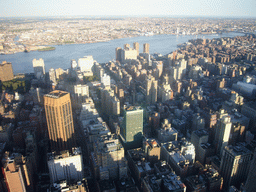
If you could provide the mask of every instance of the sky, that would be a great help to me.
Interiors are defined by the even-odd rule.
[[[0,17],[13,17],[36,16],[109,16],[202,16],[233,17],[256,17],[256,0],[153,0],[155,1],[149,0],[0,0]]]

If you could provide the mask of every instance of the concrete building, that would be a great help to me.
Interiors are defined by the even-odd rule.
[[[48,154],[48,160],[47,162],[49,170],[51,183],[55,183],[57,181],[65,180],[69,181],[73,180],[77,181],[81,181],[83,178],[83,164],[81,150],[80,148],[73,148],[71,154],[67,151],[63,151],[59,154],[61,155],[56,155],[53,153]]]
[[[106,88],[100,88],[101,100],[101,104],[102,112],[106,114],[107,116],[116,115],[120,115],[120,100],[115,96],[114,91],[114,90],[109,87],[104,87]]]
[[[45,73],[45,66],[44,61],[41,57],[39,60],[35,59],[33,59],[32,64],[33,62],[34,73],[36,78],[38,79],[42,79],[44,77]]]
[[[168,119],[164,119],[164,123],[163,121],[162,126],[157,132],[158,134],[158,140],[163,143],[166,142],[173,141],[177,141],[178,133],[178,131],[174,128],[171,127],[171,123],[169,123]]]
[[[94,167],[95,173],[96,178],[102,180],[127,178],[127,162],[124,155],[124,149],[122,145],[120,143],[118,138],[116,134],[112,134],[110,135],[104,135],[97,138],[93,143],[94,152],[92,154],[92,163]]]
[[[256,184],[255,180],[256,176],[256,170],[255,172],[256,168],[256,150],[255,148],[253,159],[249,168],[249,171],[247,179],[245,185],[246,192],[251,192],[256,191]]]
[[[6,182],[5,180],[8,190],[8,191],[13,192],[26,192],[25,184],[24,183],[24,179],[22,175],[20,166],[16,166],[14,162],[15,161],[10,161],[4,166],[3,171],[4,176],[6,180]]]
[[[55,86],[57,83],[56,78],[56,74],[54,69],[52,68],[50,68],[49,71],[49,77],[50,83],[54,84]]]
[[[1,63],[0,64],[0,81],[9,81],[13,79],[14,78],[12,66],[12,63],[4,61]]]
[[[170,85],[170,84],[165,83],[165,84],[162,85],[159,90],[160,93],[159,94],[162,102],[163,102],[173,99],[173,91]]]
[[[147,43],[146,43],[144,44],[143,45],[143,53],[149,53],[149,46],[151,46]]]
[[[139,54],[139,43],[138,42],[134,42],[133,45],[133,50],[134,48],[137,52],[137,57]]]
[[[121,63],[124,63],[128,61],[129,60],[136,60],[137,58],[137,50],[135,49],[129,48],[125,48],[127,49],[121,49]]]
[[[53,91],[48,94],[44,95],[44,104],[45,110],[48,129],[49,137],[52,151],[56,151],[59,152],[63,150],[71,150],[73,146],[74,148],[76,145],[74,130],[73,117],[71,104],[70,95],[68,92],[60,91],[61,90],[57,90]]]
[[[150,74],[146,80],[146,101],[148,104],[152,104],[156,102],[157,102],[157,95],[158,85],[158,81],[152,76]]]
[[[106,87],[110,87],[111,85],[111,81],[110,76],[105,73],[104,74],[104,75],[100,77],[100,79],[102,86]]]
[[[92,56],[84,56],[83,58],[79,58],[78,61],[78,67],[79,67],[81,72],[92,73],[93,71],[94,61]]]
[[[72,59],[71,62],[71,69],[76,70],[78,65],[77,64],[76,60]]]
[[[121,62],[122,61],[121,58],[121,54],[122,48],[120,47],[118,47],[115,49],[116,53],[116,61]]]
[[[145,152],[146,158],[147,160],[153,164],[158,162],[160,159],[160,154],[161,148],[160,146],[155,139],[145,139],[143,142],[143,148]]]
[[[244,147],[243,143],[239,143],[235,146],[226,146],[223,152],[221,160],[220,169],[220,173],[223,177],[224,181],[223,185],[224,189],[228,189],[230,186],[235,185],[236,187],[240,187],[241,182],[245,182],[247,177],[251,161],[253,156],[252,152],[245,147]]]
[[[219,113],[219,119],[218,119],[215,131],[215,137],[214,144],[215,142],[216,151],[217,153],[222,154],[222,153],[224,149],[228,144],[230,134],[232,125],[231,120],[231,118],[227,113],[226,114],[222,108]]]
[[[74,86],[74,92],[75,98],[74,98],[76,102],[80,104],[84,102],[87,97],[88,99],[89,95],[89,86],[85,84],[86,85],[78,84]]]
[[[202,143],[206,143],[208,142],[208,138],[209,136],[207,131],[203,129],[198,130],[194,131],[193,132],[191,136],[191,143],[195,146],[196,158],[197,160],[199,157],[199,148],[201,144]]]
[[[58,191],[65,192],[63,191],[68,192],[87,192],[89,191],[87,181],[86,179],[81,181],[75,182],[67,182],[66,180],[62,180],[55,183],[53,183],[53,190]]]

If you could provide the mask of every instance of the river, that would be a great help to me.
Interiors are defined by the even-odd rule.
[[[53,51],[46,51],[42,52],[36,51],[32,51],[28,53],[22,52],[9,55],[0,55],[0,64],[3,61],[11,62],[13,67],[14,74],[23,73],[29,73],[33,72],[32,60],[35,58],[37,59],[42,58],[45,64],[45,69],[47,72],[51,68],[58,69],[56,68],[61,68],[65,69],[70,68],[71,59],[75,59],[76,61],[83,56],[92,55],[95,60],[100,63],[104,63],[109,61],[115,59],[115,47],[123,47],[124,44],[129,43],[132,47],[134,42],[138,42],[140,45],[140,52],[142,52],[144,43],[150,43],[150,53],[160,53],[163,55],[167,54],[177,49],[177,45],[186,42],[191,39],[200,38],[206,38],[210,39],[224,37],[232,37],[240,35],[241,36],[242,34],[232,32],[232,33],[217,34],[205,35],[197,35],[199,36],[191,35],[186,36],[164,35],[158,35],[146,37],[147,36],[142,36],[131,38],[116,39],[108,42],[103,42],[88,44],[80,44],[58,45],[54,46],[56,49]]]

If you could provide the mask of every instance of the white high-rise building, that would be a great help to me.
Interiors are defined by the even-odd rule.
[[[89,86],[88,85],[84,85],[78,84],[74,86],[74,93],[78,96],[84,96],[89,97]]]
[[[85,72],[92,73],[93,71],[93,69],[94,61],[92,56],[84,56],[83,58],[79,58],[78,61],[78,67],[79,67],[81,72]]]
[[[33,59],[32,64],[33,62],[34,73],[36,78],[38,79],[42,79],[44,77],[45,73],[45,66],[44,61],[41,57],[39,60],[35,59]]]
[[[221,109],[219,115],[219,119],[217,123],[215,137],[215,144],[217,151],[221,156],[225,147],[226,145],[227,147],[230,135],[231,127],[232,127],[231,118],[227,113],[225,113],[223,109]]]
[[[56,85],[57,81],[56,80],[56,74],[54,69],[52,68],[50,68],[49,71],[49,76],[50,82]]]
[[[85,99],[89,97],[89,87],[88,85],[84,85],[78,84],[79,85],[75,85],[74,88],[74,98],[75,96],[74,101],[77,102],[75,103],[79,105],[85,101]]]
[[[50,154],[48,156],[48,165],[50,177],[51,182],[53,183],[57,181],[64,180],[70,181],[71,180],[79,181],[83,179],[83,171],[82,160],[82,156],[80,148],[75,148],[72,154],[69,154],[69,152],[65,151],[60,155],[56,155]]]
[[[105,73],[103,74],[105,75],[101,76],[101,84],[105,86],[103,87],[110,87],[111,83],[110,78],[110,76]]]
[[[76,69],[77,67],[77,63],[73,58],[71,61],[71,67],[72,69]]]

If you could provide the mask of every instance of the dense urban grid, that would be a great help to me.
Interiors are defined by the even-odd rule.
[[[146,18],[100,19],[68,18],[70,19],[20,20],[0,23],[1,53],[5,54],[28,50],[35,50],[42,45],[73,43],[91,43],[119,38],[143,35],[170,34],[178,35],[227,32],[234,31],[245,33],[233,38],[194,39],[178,46],[177,50],[167,55],[150,54],[150,44],[146,43],[142,45],[138,43],[121,45],[114,50],[116,54],[115,60],[100,64],[89,55],[71,61],[69,69],[53,68],[46,72],[43,58],[30,61],[35,73],[14,75],[11,62],[5,61],[0,64],[1,95],[0,112],[0,154],[2,171],[0,175],[0,191],[36,191],[115,192],[141,191],[147,192],[224,191],[238,191],[251,192],[256,191],[255,174],[256,158],[256,52],[255,19],[216,19]],[[18,44],[13,40],[19,35]],[[139,46],[143,46],[143,52],[139,51]]]

